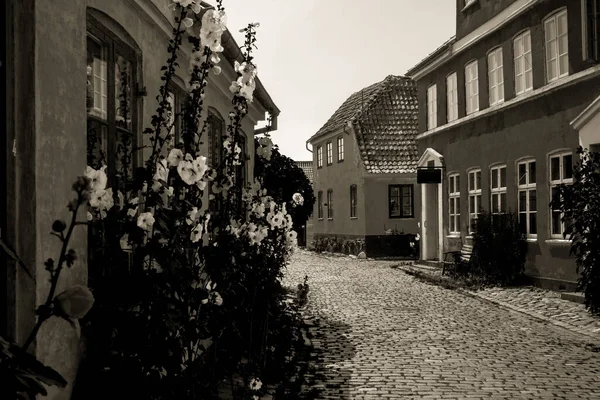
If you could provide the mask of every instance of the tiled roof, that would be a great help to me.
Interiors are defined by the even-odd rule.
[[[309,180],[312,185],[313,181],[313,165],[312,161],[295,161],[296,165],[303,170],[305,174]]]
[[[346,123],[351,123],[356,134],[360,154],[367,172],[372,173],[394,173],[415,172],[418,159],[418,153],[416,139],[418,124],[418,108],[417,87],[415,82],[409,78],[390,75],[382,81],[369,86],[350,96],[317,133],[310,138],[309,143],[321,136],[343,127]]]

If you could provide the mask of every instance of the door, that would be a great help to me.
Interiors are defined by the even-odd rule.
[[[438,184],[423,184],[424,188],[424,198],[425,200],[423,228],[423,243],[424,249],[423,260],[438,260],[439,248],[438,250],[439,242],[439,227],[438,204]]]

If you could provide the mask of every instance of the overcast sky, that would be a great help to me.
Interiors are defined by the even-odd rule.
[[[455,0],[371,0],[363,2],[348,0],[223,0],[228,15],[228,26],[239,45],[243,45],[243,35],[237,31],[249,22],[260,22],[257,39],[259,49],[255,51],[258,76],[280,110],[277,132],[271,136],[284,154],[295,160],[312,160],[305,146],[306,140],[315,133],[351,94],[390,75],[402,75],[455,33]]]

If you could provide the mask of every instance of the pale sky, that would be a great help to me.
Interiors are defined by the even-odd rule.
[[[351,94],[390,75],[401,75],[455,34],[455,0],[372,0],[361,2],[346,0],[223,0],[228,16],[228,26],[239,45],[243,45],[244,39],[239,30],[249,22],[260,22],[257,35],[257,49],[254,53],[260,79],[281,112],[278,121],[278,129],[271,137],[282,153],[297,161],[313,159],[306,149],[305,141],[313,135]]]

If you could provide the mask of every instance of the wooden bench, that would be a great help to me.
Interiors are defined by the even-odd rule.
[[[460,251],[454,251],[444,252],[444,259],[442,269],[442,275],[444,275],[448,269],[454,270],[458,264],[463,263],[468,263],[471,257],[473,249],[473,245],[463,244]]]

